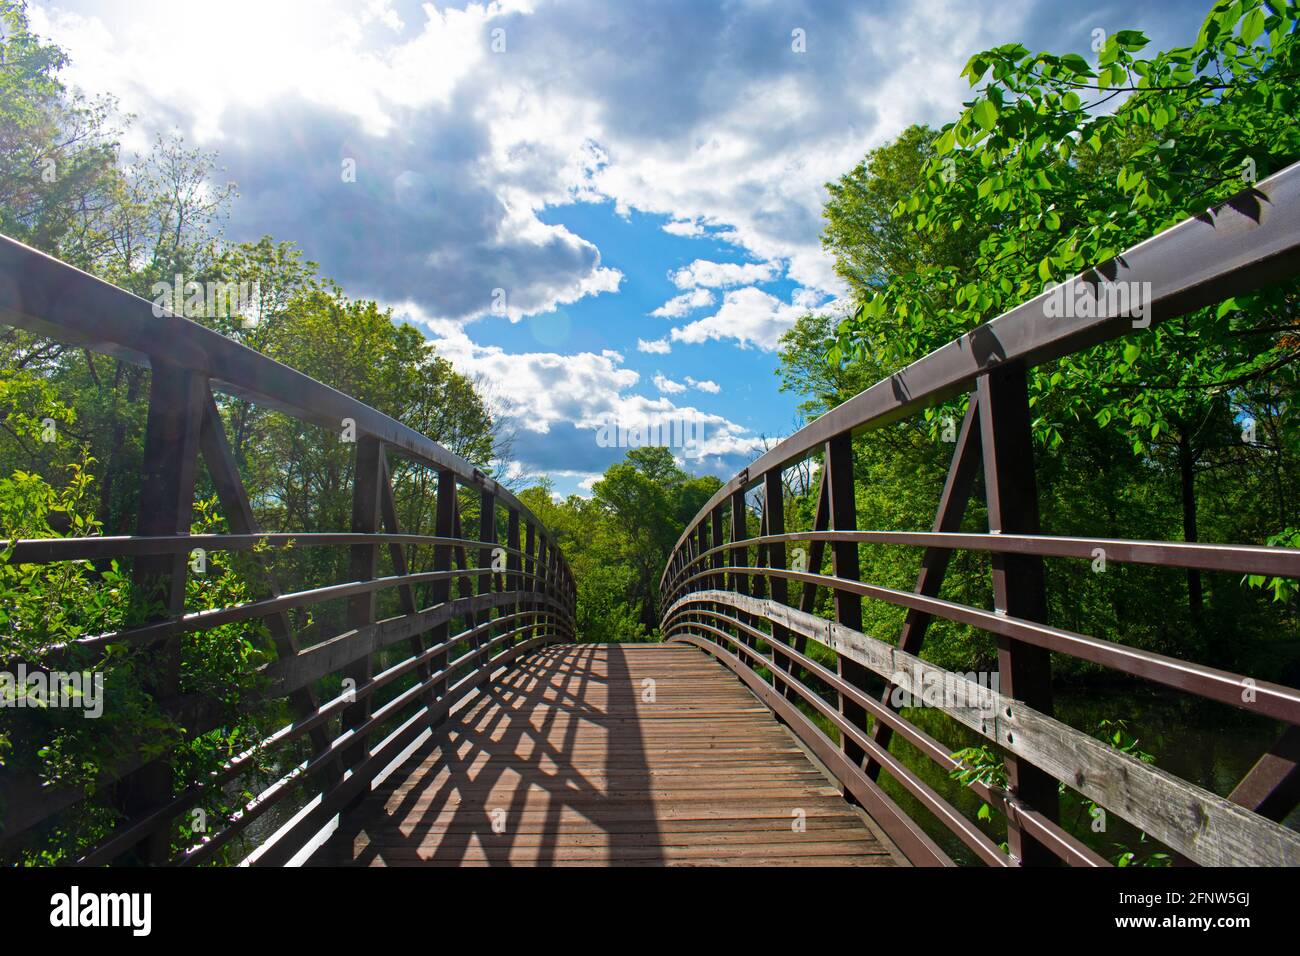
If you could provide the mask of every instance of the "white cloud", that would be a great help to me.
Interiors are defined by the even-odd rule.
[[[472,319],[486,295],[476,282],[492,256],[502,257],[515,308],[526,314],[617,288],[616,271],[602,269],[594,251],[537,218],[546,205],[609,199],[623,216],[634,210],[667,217],[665,232],[732,243],[753,259],[741,274],[682,277],[698,288],[760,283],[782,271],[797,284],[832,296],[845,291],[819,241],[825,185],[912,121],[942,122],[970,93],[958,73],[971,52],[1024,33],[1036,3],[1010,0],[995,17],[974,17],[954,0],[913,8],[903,5],[816,4],[804,10],[808,54],[790,53],[788,14],[774,4],[670,5],[655,15],[652,35],[636,17],[593,0],[544,5],[522,0],[469,3],[461,9],[386,0],[211,0],[140,0],[114,5],[78,0],[34,0],[30,10],[36,30],[66,47],[73,58],[68,78],[90,91],[109,91],[141,118],[123,144],[129,149],[148,143],[154,130],[178,127],[222,153],[260,141],[292,144],[320,114],[342,118],[327,143],[313,144],[316,156],[264,147],[259,158],[294,168],[303,184],[283,206],[252,225],[303,241],[310,255],[361,295],[419,298],[431,314]],[[427,276],[403,260],[407,288],[363,287],[358,278],[383,264],[372,255],[348,273],[355,249],[323,250],[318,204],[295,202],[320,186],[304,166],[334,163],[368,136],[410,145],[410,166],[442,184],[443,208],[423,210],[422,254],[440,258],[449,267]],[[159,70],[174,58],[179,37],[222,52],[220,70]],[[488,195],[503,209],[465,209],[451,197],[467,189]],[[260,128],[231,127],[230,115],[250,111],[266,117]],[[492,30],[505,29],[507,53],[490,52]],[[551,261],[535,275],[522,262],[539,255]],[[373,234],[391,235],[382,216],[370,218]],[[396,252],[411,244],[410,235],[390,236]],[[387,184],[370,180],[364,187],[378,197]],[[468,261],[475,274],[454,283]]]
[[[664,232],[681,237],[692,238],[702,236],[705,231],[701,223],[691,220],[679,220],[666,223],[662,226]]]
[[[672,341],[696,344],[711,340],[735,339],[743,348],[752,345],[772,352],[777,348],[780,335],[794,324],[807,310],[798,304],[787,304],[770,294],[754,287],[748,287],[726,293],[722,307],[713,315],[674,329],[670,333]]]
[[[689,289],[722,287],[767,282],[779,276],[779,264],[770,262],[737,264],[713,262],[708,260],[697,259],[688,266],[676,271],[672,277],[678,288]]]
[[[697,288],[674,297],[650,313],[653,317],[678,318],[697,308],[705,307],[713,304],[715,300],[713,293],[705,288]]]
[[[671,345],[667,338],[663,338],[656,340],[646,340],[638,338],[637,343],[637,351],[652,354],[669,354],[671,351]]]
[[[687,386],[669,379],[661,373],[656,373],[652,379],[656,387],[661,393],[668,394],[679,394],[683,393],[687,390]]]
[[[474,344],[461,324],[425,316],[410,303],[395,307],[395,314],[427,328],[431,334],[431,347],[460,371],[481,383],[498,413],[517,426],[516,453],[534,447],[555,456],[569,468],[587,473],[600,473],[581,466],[609,456],[606,449],[597,447],[599,430],[613,422],[623,428],[654,427],[689,420],[704,436],[690,454],[701,461],[718,466],[721,456],[751,456],[762,448],[761,439],[723,416],[703,412],[689,405],[678,405],[664,395],[652,399],[630,391],[641,382],[639,372],[623,367],[623,356],[615,350],[569,354],[543,352],[511,354],[499,347]],[[687,387],[657,374],[653,381],[667,393],[683,393]]]
[[[688,385],[706,393],[717,394],[721,392],[721,387],[715,382],[711,380],[696,380],[688,375],[685,380]]]

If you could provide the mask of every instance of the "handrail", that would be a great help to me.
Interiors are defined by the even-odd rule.
[[[1300,273],[1300,168],[1297,163],[1202,215],[1190,218],[955,339],[836,407],[770,449],[723,485],[688,523],[671,552],[660,579],[661,631],[667,640],[695,644],[733,670],[820,755],[835,746],[822,730],[789,714],[817,713],[839,732],[838,757],[824,762],[915,863],[941,863],[882,790],[863,786],[885,771],[985,863],[1105,865],[1102,859],[1057,823],[1057,790],[1061,782],[1141,828],[1192,862],[1215,864],[1300,863],[1300,835],[1278,825],[1300,794],[1294,762],[1262,759],[1226,800],[1138,761],[1052,718],[1051,653],[1063,654],[1283,721],[1290,728],[1266,757],[1289,752],[1300,729],[1300,691],[1047,625],[1043,558],[1092,559],[1174,568],[1300,578],[1300,549],[1060,536],[1039,532],[1027,398],[1027,369],[1135,331],[1131,317],[1111,313],[1108,298],[1094,295],[1094,316],[1048,317],[1048,298],[1107,282],[1148,282],[1151,325]],[[932,531],[856,528],[852,438],[964,393],[972,392]],[[945,695],[934,706],[1005,750],[1010,787],[1004,791],[976,780],[968,786],[1007,817],[1009,858],[992,857],[980,834],[887,749],[896,732],[947,771],[957,766],[949,751],[899,715],[892,699],[898,689],[918,696],[928,680],[978,703],[957,706]],[[975,627],[998,638],[1001,694],[917,658],[929,623],[935,616]],[[949,558],[955,550],[987,553],[993,565],[993,611],[938,598]],[[859,580],[858,546],[871,544],[922,548],[921,572],[911,593]],[[782,471],[815,456],[822,458],[813,529],[787,530]],[[863,632],[860,601],[865,597],[907,609],[896,643],[884,642]],[[961,532],[962,517],[981,466],[988,500],[989,533]],[[752,533],[746,492],[761,486],[761,532]],[[805,653],[808,640],[825,646],[838,660],[833,671]],[[810,543],[809,561],[787,568],[787,544]],[[814,615],[819,593],[834,596],[834,621]],[[827,549],[834,569],[822,573]]]
[[[286,862],[399,755],[442,722],[497,671],[548,642],[575,639],[576,584],[554,536],[514,494],[465,460],[390,416],[195,322],[169,313],[157,317],[152,303],[0,235],[0,323],[152,368],[137,532],[128,535],[8,541],[8,563],[33,564],[130,559],[134,587],[159,599],[160,613],[117,632],[87,636],[32,654],[44,669],[67,658],[82,667],[114,646],[129,646],[150,657],[149,689],[164,713],[186,713],[185,732],[190,738],[221,727],[230,715],[204,697],[182,695],[178,676],[165,662],[179,657],[181,635],[239,622],[263,622],[270,634],[277,658],[254,674],[258,688],[238,706],[254,712],[287,698],[293,718],[207,778],[191,780],[176,794],[167,760],[153,756],[153,740],[126,741],[125,754],[97,784],[124,783],[119,822],[112,832],[79,855],[81,865],[99,865],[127,857],[137,862],[193,864],[210,860],[261,816],[308,783],[317,795],[281,832],[257,849],[258,862]],[[350,419],[355,428],[352,528],[303,534],[259,529],[228,442],[214,390],[334,430]],[[187,612],[183,595],[193,550],[252,552],[265,571],[265,594],[225,607]],[[288,768],[235,814],[210,822],[199,841],[175,854],[177,818],[250,771],[256,761],[305,739],[311,744],[305,761],[290,755]],[[0,844],[9,847],[85,798],[81,790],[54,788],[29,775],[10,774],[0,786],[4,815]],[[387,454],[391,452],[436,473],[435,534],[404,533],[399,526]],[[258,549],[345,548],[351,562],[345,579],[283,590]],[[198,458],[204,459],[231,531],[226,534],[189,534]],[[326,605],[347,603],[343,621],[329,616],[305,647],[287,612]],[[478,538],[463,531],[458,491],[463,487],[478,492]],[[333,674],[352,682],[320,704],[317,684]],[[379,620],[376,600],[396,593],[401,613]],[[429,570],[410,567],[418,548],[433,561]],[[404,641],[408,649],[399,661],[386,653]],[[381,548],[388,555],[393,573],[380,573]]]
[[[738,491],[752,487],[765,474],[808,458],[833,437],[862,432],[911,415],[970,389],[978,377],[1001,364],[1020,363],[1028,367],[1134,332],[1130,317],[1108,315],[1105,299],[1098,301],[1097,317],[1045,317],[1044,306],[1054,294],[1073,299],[1079,285],[1138,281],[1151,282],[1150,310],[1152,325],[1300,272],[1300,165],[1295,163],[1202,215],[1184,221],[1061,284],[1060,292],[1052,288],[939,348],[831,410],[764,453],[714,493],[675,543],[676,553],[703,516]]]
[[[0,235],[0,274],[7,278],[0,286],[0,323],[143,365],[160,361],[204,374],[219,391],[332,430],[345,418],[354,420],[358,433],[367,433],[404,456],[432,468],[454,472],[462,483],[491,493],[503,503],[536,521],[536,517],[507,489],[466,460],[391,417],[335,389],[196,322],[165,310],[158,316],[153,303],[6,236]]]

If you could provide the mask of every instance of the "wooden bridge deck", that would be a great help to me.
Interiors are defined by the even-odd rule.
[[[503,675],[383,782],[342,822],[338,831],[309,860],[318,865],[896,865],[899,859],[763,706],[730,673],[696,648],[677,645],[591,645],[551,646]],[[805,815],[806,830],[795,830],[799,810]]]

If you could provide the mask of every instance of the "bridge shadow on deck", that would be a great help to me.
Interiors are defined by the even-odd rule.
[[[689,647],[656,645],[569,645],[544,649],[498,679],[373,791],[310,860],[311,865],[661,865],[671,863],[767,863],[812,862],[890,863],[887,852],[750,694],[707,656]],[[793,812],[812,813],[811,832],[795,833],[790,826]]]

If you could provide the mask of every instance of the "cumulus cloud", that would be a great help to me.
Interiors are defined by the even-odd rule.
[[[713,315],[674,329],[670,333],[672,341],[696,344],[711,340],[733,339],[742,347],[754,346],[771,352],[777,348],[781,334],[793,325],[808,310],[797,304],[786,304],[768,292],[752,287],[727,292],[720,310]]]
[[[1096,4],[1008,0],[993,18],[974,16],[956,0],[917,6],[898,0],[874,3],[700,4],[694,0],[665,0],[648,13],[595,0],[492,0],[452,8],[406,0],[225,0],[215,3],[140,0],[114,5],[88,0],[32,0],[33,25],[71,52],[70,79],[91,91],[111,90],[140,120],[126,146],[149,142],[155,129],[178,127],[223,153],[246,192],[235,226],[299,238],[310,255],[360,294],[393,296],[395,274],[431,314],[464,320],[483,315],[492,288],[506,288],[514,317],[615,289],[618,284],[591,243],[536,217],[548,205],[609,198],[620,209],[664,215],[672,235],[712,237],[736,245],[758,263],[780,263],[794,283],[832,296],[844,291],[819,240],[826,183],[854,166],[864,152],[914,121],[942,122],[970,93],[958,71],[972,52],[1017,37],[1033,48],[1086,44]],[[221,55],[221,69],[157,69],[175,56],[177,38],[197,38]],[[1188,18],[1179,4],[1124,11],[1160,43]],[[327,188],[345,156],[358,158],[357,192],[368,196],[368,212]],[[357,258],[355,244],[340,239],[336,226],[355,221],[359,233],[383,238],[385,255]],[[803,29],[806,53],[791,48],[791,27]],[[710,286],[719,287],[764,281],[752,273]]]
[[[671,351],[671,345],[667,338],[663,338],[656,340],[647,340],[638,338],[637,343],[637,351],[650,354],[669,354]]]
[[[520,424],[519,459],[597,473],[610,458],[590,440],[599,415],[681,413],[666,396],[636,397],[631,390],[646,386],[615,352],[509,354],[471,341],[467,324],[496,314],[515,321],[595,296],[617,296],[625,278],[580,231],[546,221],[548,207],[611,201],[618,213],[662,216],[667,235],[710,241],[709,255],[742,262],[697,259],[672,275],[681,291],[653,313],[674,320],[724,300],[715,313],[635,344],[641,354],[668,355],[674,343],[717,341],[770,351],[799,314],[845,294],[819,239],[825,186],[911,122],[945,122],[970,92],[959,71],[971,52],[1015,38],[1036,49],[1087,48],[1096,4],[1006,0],[995,17],[975,17],[957,0],[916,6],[902,0],[725,4],[664,0],[650,11],[600,0],[468,2],[460,9],[409,0],[223,0],[219,2],[34,0],[29,7],[35,31],[65,47],[73,61],[65,78],[91,92],[110,92],[138,119],[122,143],[128,154],[170,128],[215,151],[242,192],[227,231],[232,239],[292,238],[352,295],[412,304],[449,358],[499,384]],[[1183,37],[1194,18],[1175,3],[1125,9],[1125,25],[1144,29],[1160,49]],[[220,69],[167,68],[185,43],[220,52]],[[719,419],[717,455],[740,454],[751,440],[745,430]],[[754,286],[779,278],[798,287],[788,303]],[[804,29],[806,53],[791,49],[790,31]]]
[[[688,385],[701,391],[712,394],[719,394],[722,388],[715,382],[711,380],[697,380],[689,376],[684,379]]]
[[[779,276],[779,266],[774,263],[722,263],[697,259],[688,266],[674,272],[672,279],[678,288],[689,289],[713,288],[767,282]],[[669,304],[685,297],[679,296]],[[701,304],[711,304],[712,296],[709,301]]]
[[[679,318],[696,309],[712,305],[715,301],[713,293],[706,288],[697,288],[674,297],[650,313],[653,316],[669,318]]]
[[[666,223],[662,226],[663,231],[672,235],[689,238],[698,237],[704,234],[705,230],[701,223],[691,220],[679,220]]]
[[[426,316],[411,302],[394,307],[396,314],[428,329],[432,348],[461,372],[484,383],[498,413],[514,433],[513,457],[526,472],[542,470],[555,474],[554,468],[596,475],[624,455],[628,446],[601,442],[601,429],[655,429],[685,422],[701,439],[689,453],[700,465],[725,473],[736,470],[763,447],[760,439],[747,428],[720,415],[702,412],[692,405],[678,405],[666,395],[684,393],[688,387],[658,374],[652,381],[665,392],[655,399],[634,393],[641,374],[624,366],[624,357],[615,350],[569,354],[546,352],[510,353],[499,347],[475,344],[460,324]]]
[[[661,393],[668,394],[679,394],[687,391],[687,386],[669,379],[661,373],[656,373],[652,379],[656,387]]]

